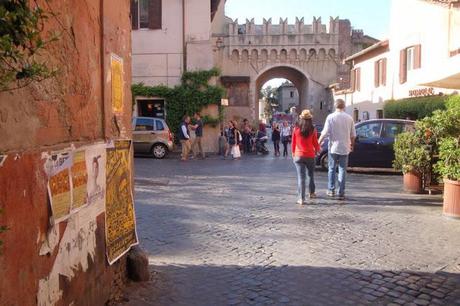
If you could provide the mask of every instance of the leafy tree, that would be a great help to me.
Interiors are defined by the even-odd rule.
[[[51,32],[43,33],[45,21],[52,15],[41,8],[36,1],[22,0],[0,0],[0,91],[5,91],[12,90],[24,87],[32,83],[41,81],[55,75],[56,70],[49,68],[44,58],[40,59],[41,53],[49,43],[57,39],[57,35]]]
[[[266,99],[264,100],[268,103],[265,104],[264,114],[267,119],[271,118],[275,110],[279,108],[278,88],[274,87],[273,87],[269,85],[269,86],[262,88],[260,95],[261,98]]]

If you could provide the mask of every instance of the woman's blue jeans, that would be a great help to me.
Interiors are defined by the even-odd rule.
[[[315,164],[315,159],[313,158],[298,157],[294,157],[294,164],[296,168],[297,172],[298,184],[298,199],[304,201],[306,198],[306,180],[307,174],[309,179],[309,190],[310,194],[315,192],[314,174]]]

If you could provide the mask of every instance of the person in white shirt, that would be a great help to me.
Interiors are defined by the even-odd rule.
[[[181,160],[184,161],[188,160],[189,156],[189,153],[191,149],[190,130],[189,132],[190,117],[186,114],[183,118],[183,120],[180,125],[179,134],[179,139],[181,143],[182,147],[182,149]]]
[[[333,198],[336,194],[336,169],[339,168],[338,179],[338,200],[345,200],[346,169],[348,165],[348,156],[353,150],[356,137],[356,133],[353,118],[345,112],[345,101],[339,98],[335,103],[336,111],[327,117],[322,133],[319,140],[320,145],[323,145],[325,139],[329,139],[328,150],[328,190],[327,195]]]
[[[283,157],[287,157],[288,155],[288,145],[291,140],[292,130],[287,121],[284,121],[282,126],[281,129],[281,139],[283,146]]]

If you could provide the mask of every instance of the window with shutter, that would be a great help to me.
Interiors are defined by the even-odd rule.
[[[407,71],[411,71],[411,70],[415,69],[415,49],[414,47],[410,47],[406,49],[406,63]]]
[[[416,69],[420,69],[421,67],[421,45],[417,45],[413,47],[414,53],[414,59],[413,68]]]
[[[385,58],[383,59],[382,60],[382,85],[385,86],[386,86],[387,82],[387,59]]]
[[[374,85],[376,88],[379,87],[380,83],[380,60],[374,63]]]
[[[406,83],[407,79],[407,49],[404,49],[400,51],[400,72],[399,74],[400,78],[400,84]]]
[[[351,73],[350,78],[351,90],[354,92],[356,89],[355,85],[356,85],[355,81],[356,71],[355,69],[352,69],[350,75]]]
[[[139,11],[138,2],[135,0],[131,0],[131,16],[132,28],[133,30],[137,30],[139,27]]]
[[[149,14],[148,12],[149,17],[148,22],[148,28],[151,29],[162,29],[162,0],[148,0],[149,4],[148,9]]]
[[[149,28],[149,3],[151,1],[147,0],[138,0],[139,8],[139,28]]]
[[[356,71],[356,79],[355,77],[356,83],[356,90],[359,91],[361,90],[361,68],[357,68]]]

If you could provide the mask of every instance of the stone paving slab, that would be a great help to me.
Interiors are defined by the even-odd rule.
[[[294,168],[290,159],[266,157],[249,157],[240,161],[200,160],[183,163],[173,160],[136,159],[136,205],[139,237],[142,245],[150,254],[152,282],[131,287],[125,305],[460,305],[460,222],[442,217],[441,197],[425,195],[421,196],[404,194],[401,189],[402,180],[401,176],[390,176],[355,174],[349,175],[347,198],[344,205],[325,196],[326,172],[316,172],[318,198],[302,208],[296,205],[295,189],[296,183]]]

